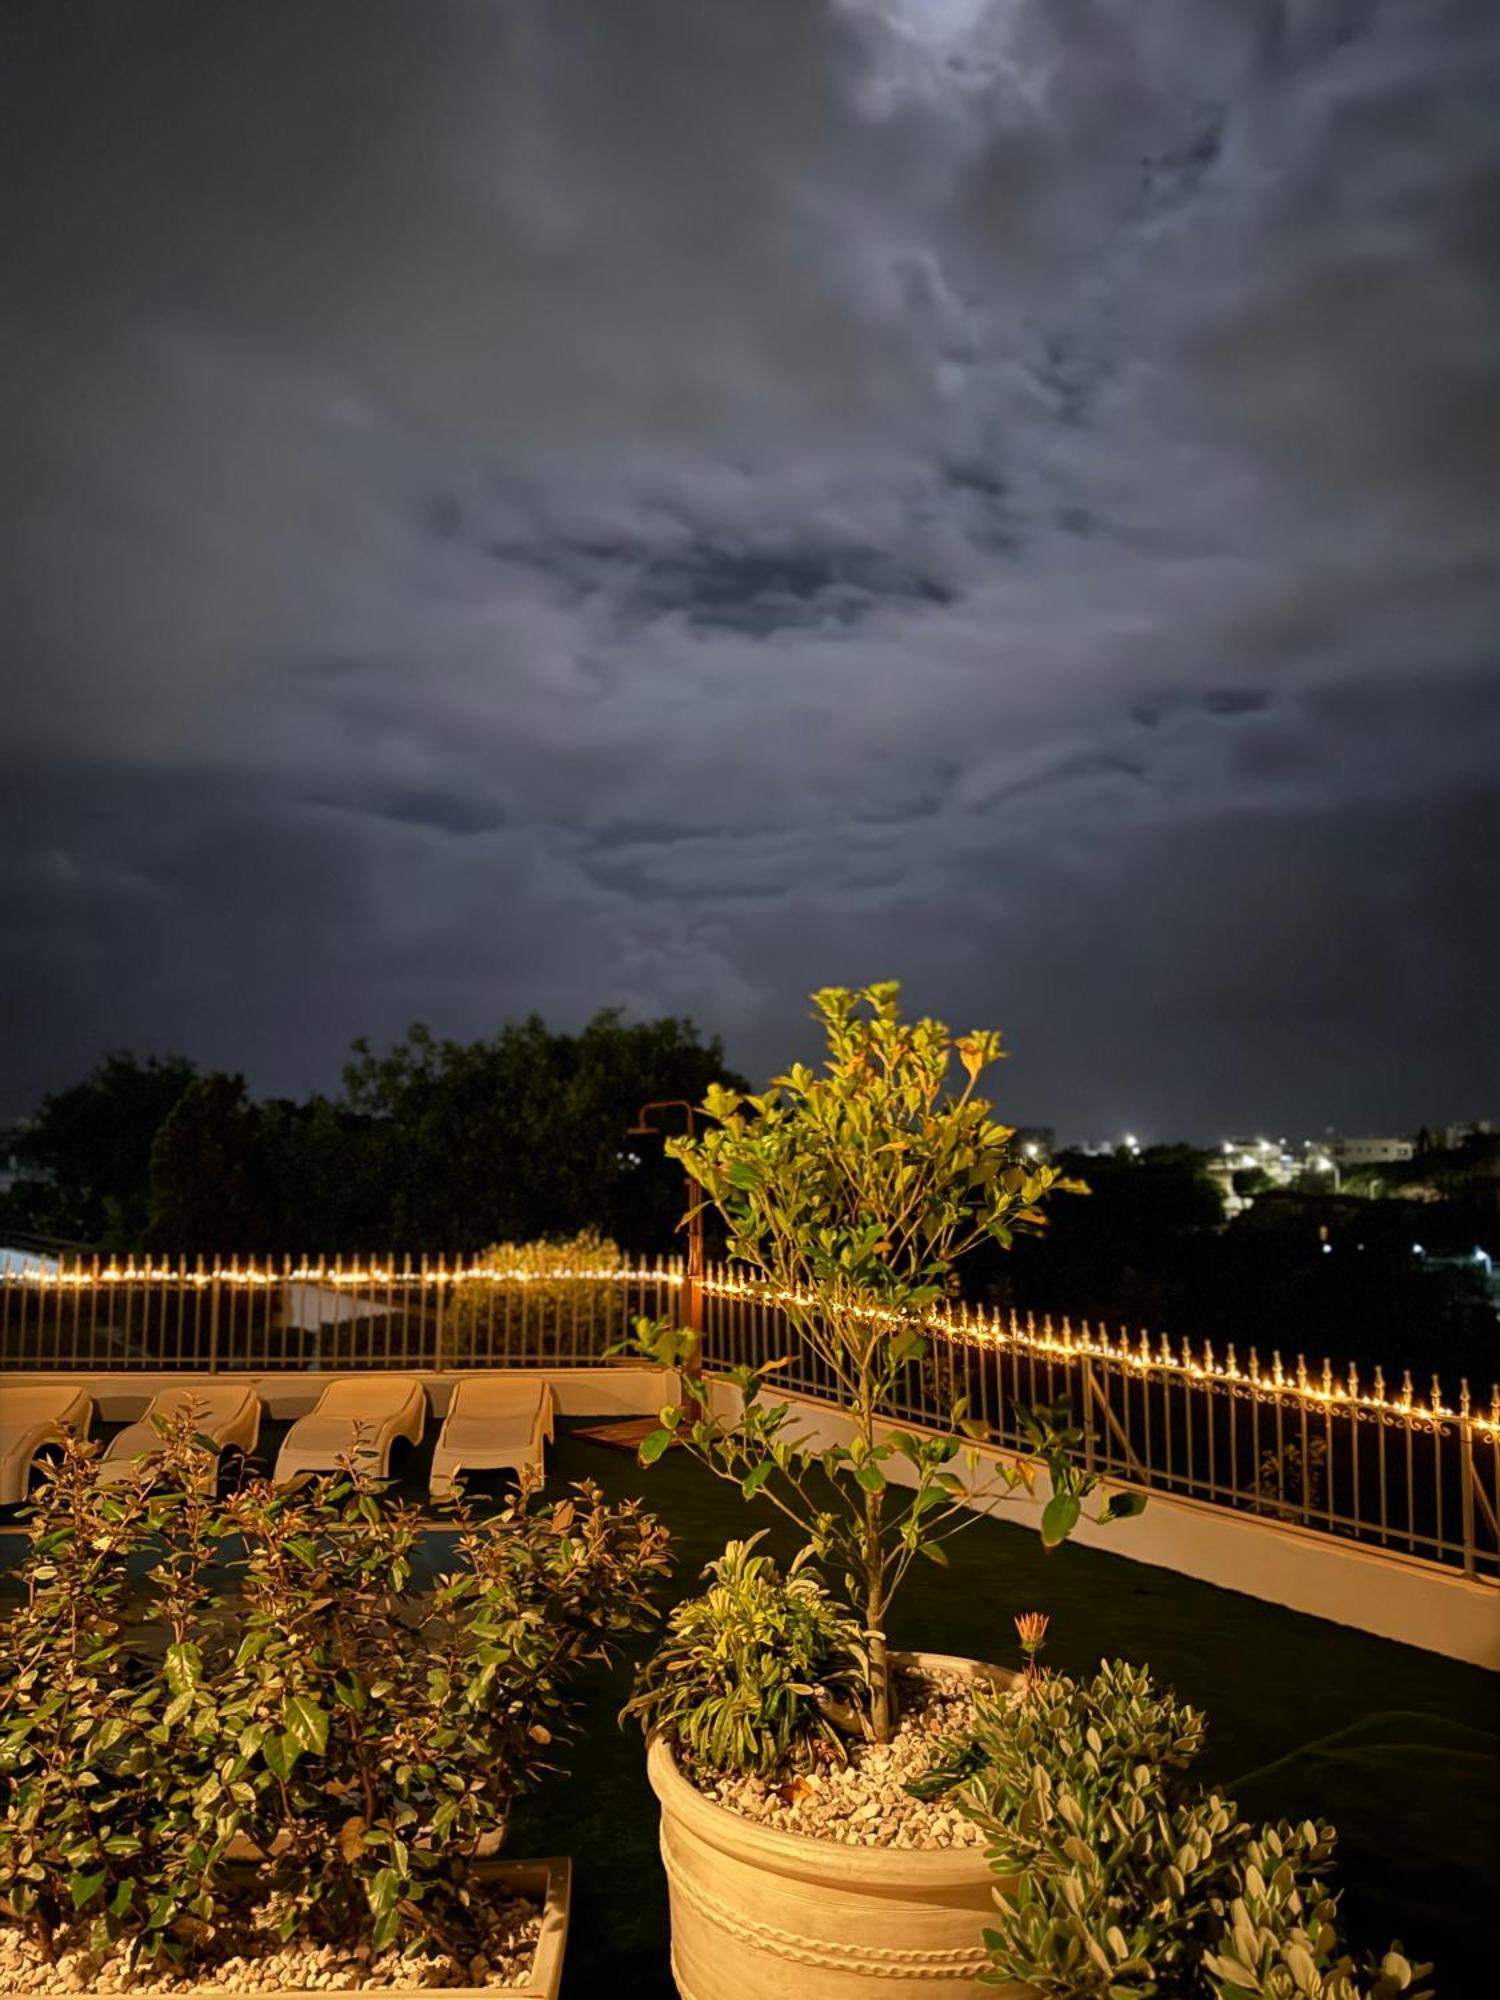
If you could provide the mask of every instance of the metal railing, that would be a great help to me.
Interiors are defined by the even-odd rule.
[[[1474,1409],[1467,1381],[1450,1407],[1435,1376],[1424,1399],[1407,1373],[1393,1390],[1377,1368],[1366,1385],[1352,1366],[1336,1377],[1330,1362],[1286,1368],[1278,1352],[1267,1368],[1252,1348],[1242,1366],[1232,1345],[1224,1354],[1092,1328],[961,1306],[926,1318],[927,1353],[907,1367],[891,1415],[918,1428],[946,1430],[954,1402],[962,1398],[994,1447],[1025,1449],[1020,1410],[1067,1401],[1083,1437],[1080,1449],[1089,1470],[1126,1485],[1226,1506],[1500,1584],[1500,1388],[1491,1387],[1487,1410]],[[781,1297],[768,1289],[718,1269],[702,1285],[705,1368],[777,1363],[770,1384],[832,1404],[840,1398],[824,1364],[792,1335]]]
[[[1022,1408],[1070,1402],[1088,1468],[1114,1481],[1247,1512],[1500,1584],[1500,1390],[1477,1408],[1465,1382],[1451,1405],[1437,1380],[1421,1395],[1407,1373],[1392,1387],[1378,1369],[1364,1382],[1357,1370],[1245,1356],[1059,1322],[959,1307],[924,1320],[928,1352],[907,1367],[893,1414],[910,1425],[941,1430],[959,1396],[997,1449],[1023,1447]],[[509,1270],[442,1257],[133,1263],[91,1257],[0,1276],[0,1367],[8,1371],[266,1372],[363,1368],[422,1370],[599,1364],[641,1315],[699,1325],[708,1370],[785,1360],[772,1379],[779,1387],[835,1405],[840,1397],[819,1360],[792,1336],[781,1297],[720,1267],[693,1281],[677,1259],[618,1269]]]
[[[662,1259],[649,1266],[539,1271],[504,1269],[450,1257],[390,1257],[381,1259],[165,1260],[63,1259],[47,1268],[0,1274],[0,1367],[13,1371],[267,1372],[361,1368],[422,1371],[536,1365],[563,1367],[597,1365],[640,1315],[671,1316],[682,1280],[680,1263]]]

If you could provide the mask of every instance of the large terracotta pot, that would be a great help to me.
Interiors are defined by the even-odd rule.
[[[859,1846],[794,1834],[757,1824],[707,1799],[684,1777],[668,1744],[653,1738],[648,1751],[648,1777],[661,1805],[661,1846],[671,1896],[672,1970],[682,2000],[959,2000],[959,1996],[1028,1995],[1026,1985],[981,1986],[976,1976],[990,1964],[981,1933],[993,1917],[994,1876],[979,1849],[913,1850]],[[1014,1677],[1004,1671],[947,1655],[899,1655],[896,1663],[956,1671],[1003,1683]]]

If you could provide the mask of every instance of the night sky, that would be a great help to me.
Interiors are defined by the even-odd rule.
[[[391,1038],[414,1018],[467,1038],[532,1009],[569,1028],[601,1006],[691,1014],[752,1076],[812,1049],[807,990],[899,976],[913,1005],[1007,1033],[1006,1111],[1081,1136],[1393,1130],[1500,1110],[1500,676],[1500,5],[1481,0],[285,0],[0,0],[0,482],[0,653],[6,680],[0,784],[0,1113],[19,1112],[113,1046],[183,1051],[273,1092],[332,1086],[350,1037]]]

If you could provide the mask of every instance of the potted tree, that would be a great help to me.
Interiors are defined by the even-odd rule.
[[[859,1666],[840,1704],[851,1764],[890,1773],[911,1759],[901,1733],[930,1734],[929,1709],[946,1713],[966,1685],[1007,1679],[997,1670],[932,1654],[893,1656],[886,1633],[891,1602],[914,1560],[946,1561],[944,1543],[1044,1464],[1053,1483],[1042,1535],[1053,1546],[1069,1534],[1095,1481],[1075,1466],[1065,1410],[1032,1414],[1033,1454],[1014,1463],[981,1460],[982,1427],[956,1402],[941,1433],[902,1424],[898,1414],[903,1379],[930,1347],[923,1323],[952,1287],[955,1262],[985,1239],[1008,1246],[1016,1232],[1042,1228],[1047,1194],[1066,1185],[1049,1166],[1018,1158],[978,1085],[1003,1052],[993,1031],[954,1036],[940,1020],[904,1020],[895,982],[855,992],[833,987],[813,995],[828,1047],[820,1073],[798,1064],[758,1095],[710,1089],[705,1132],[668,1144],[726,1223],[730,1254],[778,1306],[842,1405],[844,1434],[819,1442],[788,1406],[764,1395],[780,1364],[739,1368],[713,1387],[706,1407],[670,1405],[640,1451],[648,1464],[675,1443],[794,1522],[841,1591],[853,1622],[823,1663]],[[674,1971],[686,2000],[754,2000],[783,1992],[794,1964],[799,1994],[851,1994],[878,1980],[880,1993],[947,1993],[988,1965],[979,1936],[991,1889],[982,1856],[947,1829],[894,1824],[867,1799],[852,1807],[888,1835],[802,1829],[795,1809],[750,1813],[752,1795],[723,1781],[752,1777],[743,1757],[705,1758],[702,1732],[683,1729],[649,1667],[636,1711],[651,1733],[647,1772],[660,1800],[672,1906]],[[697,1333],[642,1321],[634,1346],[665,1366],[691,1367]],[[702,1692],[718,1701],[715,1674],[745,1697],[744,1647],[729,1620]],[[810,1726],[793,1732],[781,1775],[791,1783],[807,1753]],[[1140,1510],[1142,1496],[1121,1492],[1104,1503],[1102,1520]],[[795,1684],[821,1715],[815,1659]],[[764,1644],[780,1645],[776,1616]]]
[[[418,1511],[395,1503],[352,1469],[291,1494],[254,1482],[224,1502],[207,1491],[189,1417],[131,1482],[100,1485],[92,1446],[72,1445],[38,1500],[21,1574],[25,1599],[0,1625],[0,1962],[9,1991],[111,1991],[133,1982],[218,1992],[300,1993],[334,1987],[499,1989],[556,2000],[567,1919],[567,1862],[513,1863],[495,1857],[512,1802],[554,1770],[569,1727],[571,1671],[648,1618],[650,1585],[666,1570],[665,1532],[633,1503],[611,1506],[591,1486],[544,1505],[529,1482],[496,1516],[455,1510],[452,1569],[433,1578],[418,1574]]]

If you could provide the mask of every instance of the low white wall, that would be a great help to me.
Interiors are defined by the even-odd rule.
[[[1070,1538],[1079,1544],[1176,1573],[1489,1669],[1500,1672],[1500,1589],[1390,1552],[1382,1553],[1326,1534],[1198,1501],[1152,1492],[1143,1514],[1103,1526],[1085,1516]],[[848,1441],[853,1427],[839,1411],[799,1396],[767,1397],[793,1406],[797,1428],[815,1448]],[[984,1503],[986,1512],[1034,1528],[1052,1491],[1044,1473],[1030,1495],[1022,1488]],[[983,1485],[993,1476],[988,1467],[1010,1455],[984,1450],[976,1476],[966,1472],[961,1455],[952,1468],[967,1482]],[[728,1414],[738,1407],[738,1391],[718,1382],[712,1392],[715,1410]],[[894,1484],[914,1484],[911,1466],[895,1459],[885,1464]],[[1086,1504],[1097,1511],[1103,1487]]]

